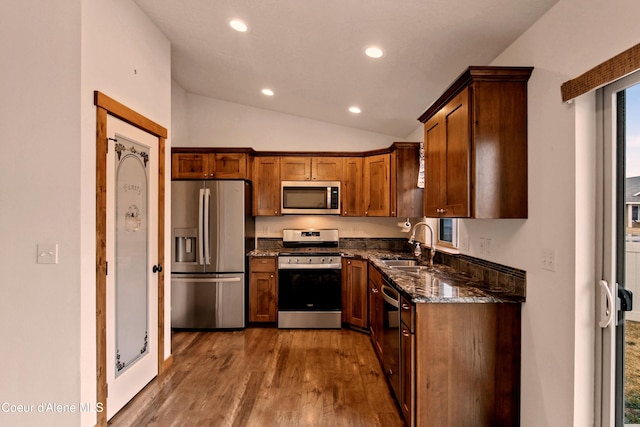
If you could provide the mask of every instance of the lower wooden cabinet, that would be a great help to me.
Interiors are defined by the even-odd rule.
[[[369,306],[369,327],[372,341],[375,350],[381,361],[383,354],[382,350],[384,309],[384,302],[381,291],[384,280],[381,274],[376,268],[369,264],[368,269]]]
[[[249,264],[249,322],[277,322],[277,257],[251,257]]]
[[[401,319],[400,326],[400,363],[401,391],[400,406],[408,426],[413,426],[415,421],[413,412],[415,395],[415,325],[415,305],[402,296],[400,302]]]
[[[413,346],[414,368],[410,380],[415,382],[414,396],[415,408],[406,407],[410,414],[407,420],[409,425],[429,427],[469,425],[470,419],[477,427],[503,427],[520,425],[520,343],[521,323],[520,304],[461,303],[439,304],[438,303],[416,304],[415,325],[415,341],[404,346]],[[402,361],[409,364],[408,354]],[[403,413],[406,403],[402,402]]]
[[[352,326],[363,329],[368,329],[368,312],[367,308],[368,292],[368,279],[367,271],[368,261],[348,258],[342,258],[342,282],[343,302],[342,306],[343,316],[343,323],[347,323]]]

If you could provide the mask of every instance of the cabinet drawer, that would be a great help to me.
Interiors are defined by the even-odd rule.
[[[402,296],[400,301],[401,317],[401,321],[409,328],[411,333],[415,332],[415,304],[413,303],[403,296]]]
[[[250,271],[255,272],[274,272],[276,269],[276,257],[252,257],[250,260]]]

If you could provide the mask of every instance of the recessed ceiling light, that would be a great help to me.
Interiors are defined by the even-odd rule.
[[[274,93],[271,89],[265,88],[261,91],[264,95],[269,96],[273,96],[274,94]]]
[[[365,54],[370,57],[373,58],[378,58],[382,57],[384,53],[382,49],[378,47],[372,46],[369,47],[365,49]]]
[[[247,24],[240,20],[230,20],[229,25],[235,30],[241,32],[245,32],[249,29],[248,28]]]
[[[352,113],[356,114],[360,114],[361,113],[361,109],[360,108],[356,106],[352,106],[351,108],[350,106],[348,110]]]

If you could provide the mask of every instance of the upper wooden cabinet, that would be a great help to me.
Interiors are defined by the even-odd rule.
[[[365,216],[417,217],[422,216],[423,206],[423,190],[417,187],[417,182],[419,167],[419,143],[394,143],[392,150],[389,154],[381,154],[364,157],[363,176],[363,204]]]
[[[469,89],[465,88],[430,119],[425,124],[425,178],[424,211],[426,216],[461,217],[470,217],[470,181],[471,145],[469,139],[468,111],[469,105]]]
[[[254,158],[253,179],[253,212],[255,216],[276,216],[280,215],[280,157],[276,156],[262,156]]]
[[[421,217],[423,214],[423,189],[418,187],[418,181],[420,149],[419,143],[411,142],[402,143],[397,142],[392,146],[396,148],[391,154],[391,203],[392,216],[403,217]]]
[[[397,142],[388,148],[359,153],[325,152],[318,156],[302,155],[292,152],[256,152],[249,148],[192,148],[176,147],[172,149],[172,179],[247,179],[253,181],[253,213],[257,216],[281,216],[281,181],[341,181],[341,216],[417,217],[422,216],[422,189],[417,188],[417,178],[419,167],[419,142]]]
[[[391,154],[380,154],[382,155],[368,156],[364,158],[363,177],[363,185],[364,191],[363,196],[364,216],[394,216],[391,211]]]
[[[247,170],[248,157],[246,153],[192,153],[174,152],[172,155],[172,179],[248,179]]]
[[[509,218],[527,218],[527,83],[533,67],[469,67],[419,119],[424,124],[425,140],[425,172],[424,215],[431,217]]]
[[[342,179],[343,157],[321,157],[299,156],[282,156],[281,163],[280,176],[281,180],[320,180],[339,181]]]
[[[341,188],[341,204],[342,208],[341,213],[342,216],[348,216],[359,217],[363,216],[364,211],[363,206],[363,157],[345,157],[343,163],[343,176]]]

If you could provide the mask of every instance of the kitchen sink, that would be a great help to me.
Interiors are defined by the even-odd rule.
[[[417,266],[417,261],[412,259],[384,259],[386,260],[382,260],[382,261],[386,266],[394,268],[401,267],[413,267]]]
[[[433,268],[427,267],[429,266],[413,265],[398,265],[396,266],[391,266],[391,268],[402,271],[410,273],[417,273],[433,271]]]

